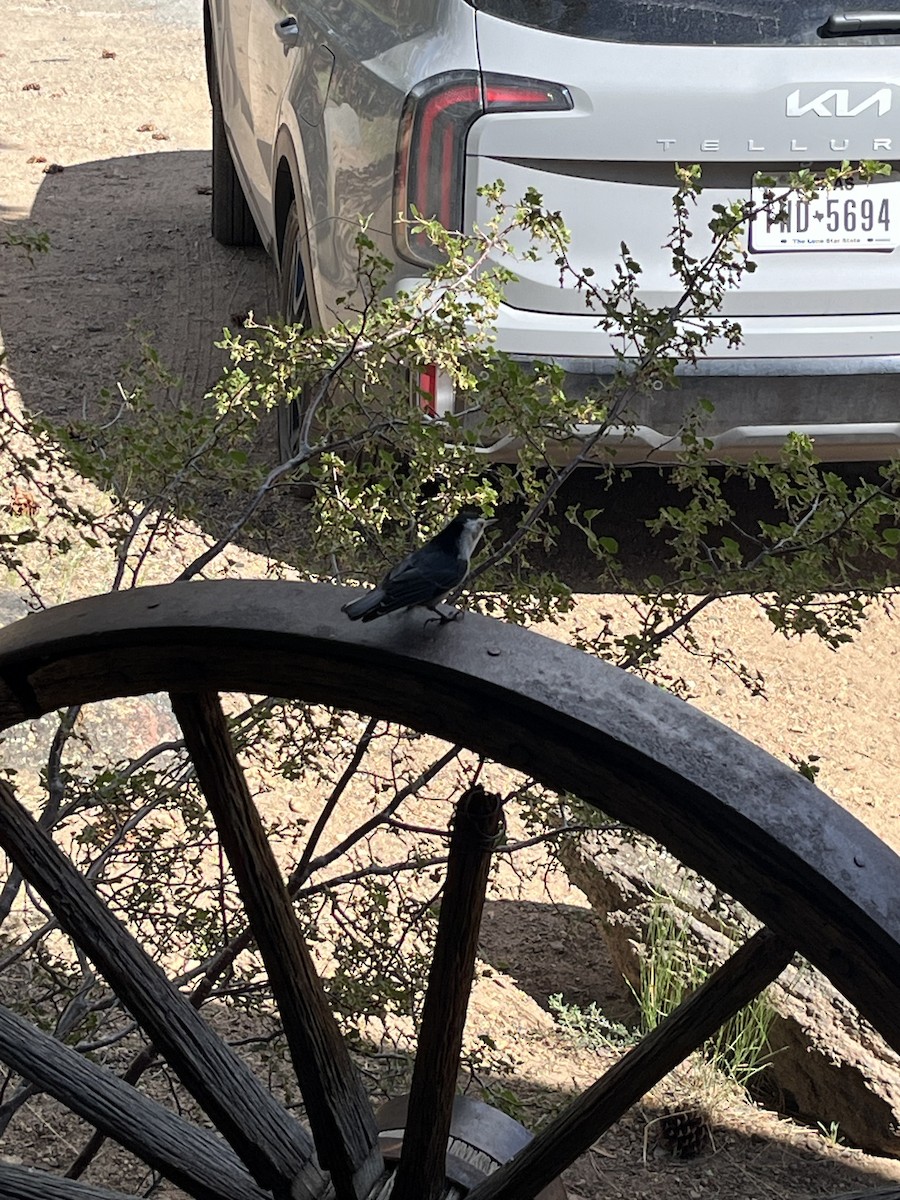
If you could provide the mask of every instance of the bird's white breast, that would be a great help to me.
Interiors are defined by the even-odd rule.
[[[484,519],[472,519],[463,526],[459,541],[459,557],[468,563],[483,533],[485,525]]]

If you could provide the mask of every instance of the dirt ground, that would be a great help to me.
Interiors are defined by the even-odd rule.
[[[212,342],[251,309],[262,315],[272,304],[274,282],[262,251],[227,250],[209,237],[209,112],[198,11],[185,22],[134,11],[80,11],[57,0],[0,0],[0,222],[8,232],[46,231],[53,250],[31,263],[0,249],[0,333],[10,375],[26,406],[60,418],[88,413],[133,352],[133,328],[149,334],[192,394],[201,396],[220,361]],[[783,759],[819,755],[821,786],[900,850],[900,625],[888,610],[875,612],[857,641],[835,653],[812,641],[784,642],[746,599],[734,599],[703,618],[709,632],[767,675],[769,699],[752,699],[735,680],[674,655],[672,666],[689,677],[697,704]],[[873,1159],[741,1103],[722,1110],[713,1153],[684,1164],[644,1148],[645,1115],[637,1111],[574,1168],[568,1181],[571,1197],[733,1197],[738,1200],[786,1197],[802,1200],[900,1180],[900,1163]],[[501,1043],[513,1027],[533,1031],[525,1074],[543,1087],[567,1087],[595,1077],[601,1064],[590,1053],[561,1046],[544,1009],[551,991],[594,999],[602,970],[583,897],[571,888],[540,904],[496,903],[489,909],[484,938],[486,959],[502,964],[476,999],[481,1019]],[[615,601],[587,594],[579,599],[578,620],[584,625]]]

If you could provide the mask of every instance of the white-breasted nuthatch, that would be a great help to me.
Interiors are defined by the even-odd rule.
[[[343,606],[342,610],[352,620],[370,621],[398,609],[421,606],[435,612],[443,623],[456,618],[444,614],[436,607],[439,601],[463,581],[468,573],[472,555],[487,525],[494,523],[476,510],[468,508],[462,510],[441,532],[390,570],[378,586],[366,595]]]

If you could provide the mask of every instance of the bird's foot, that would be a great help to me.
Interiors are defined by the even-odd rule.
[[[435,605],[425,606],[436,615],[425,621],[426,626],[436,622],[441,626],[462,619],[465,611],[457,609],[453,609],[449,612],[443,612],[440,608]]]

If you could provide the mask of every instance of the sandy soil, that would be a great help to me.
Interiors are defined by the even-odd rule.
[[[268,312],[271,278],[264,253],[224,249],[209,237],[210,122],[201,31],[114,11],[82,13],[52,0],[23,5],[3,0],[0,54],[0,216],[8,229],[48,231],[54,252],[37,260],[33,268],[13,255],[4,253],[0,288],[2,335],[13,377],[27,405],[57,417],[89,410],[101,388],[112,385],[135,348],[130,328],[149,334],[193,395],[201,396],[219,364],[213,343],[224,327],[249,310]]]
[[[150,334],[193,395],[200,397],[218,368],[215,336],[250,309],[263,314],[272,302],[274,282],[263,253],[225,249],[209,237],[209,115],[200,27],[117,10],[80,12],[56,0],[0,0],[0,216],[7,230],[48,232],[53,250],[30,265],[20,256],[0,250],[0,331],[10,373],[27,407],[63,418],[90,411],[102,388],[111,387],[134,348],[130,325]],[[705,617],[709,631],[764,671],[770,699],[751,699],[733,678],[674,655],[672,667],[690,677],[697,704],[781,757],[819,755],[821,786],[900,849],[900,625],[886,612],[875,612],[858,641],[835,654],[814,642],[783,642],[747,600],[733,600]],[[571,1175],[572,1196],[809,1197],[899,1179],[899,1165],[865,1158],[754,1110],[738,1107],[723,1117],[715,1156],[687,1165],[642,1155],[644,1121],[638,1114],[602,1143]],[[585,978],[602,967],[592,961],[577,931],[562,932],[560,904],[569,904],[585,917],[584,899],[572,892],[535,907],[493,907],[486,926],[486,954],[504,959],[495,990],[476,999],[501,1041],[500,1012],[535,1032],[533,1072],[540,1061],[557,1065],[544,1075],[544,1086],[567,1086],[596,1074],[598,1063],[587,1053],[563,1058],[542,1006],[553,989],[596,998]],[[584,596],[577,615],[583,624],[610,607],[609,599]]]

